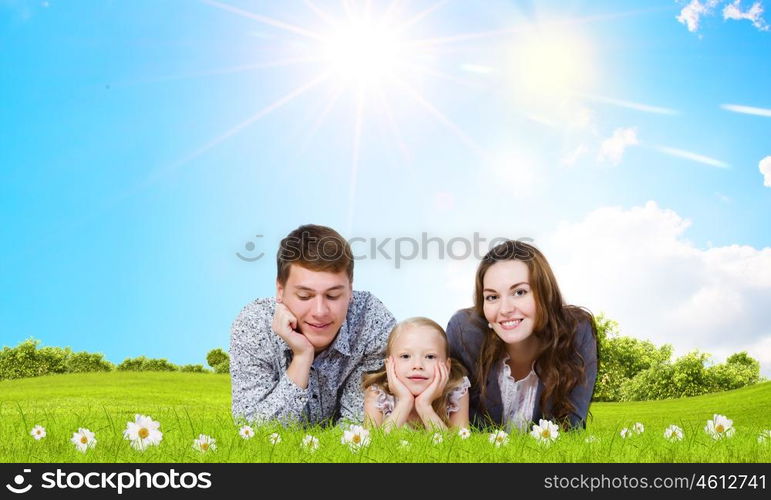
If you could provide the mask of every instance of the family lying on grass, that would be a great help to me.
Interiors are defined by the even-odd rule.
[[[348,242],[330,227],[304,224],[282,239],[277,256],[276,297],[257,299],[244,308],[232,325],[230,346],[233,414],[236,418],[257,421],[275,420],[313,424],[347,421],[388,429],[404,426],[435,429],[496,426],[524,431],[541,419],[553,420],[565,429],[584,427],[597,375],[597,342],[592,315],[583,309],[565,304],[550,266],[540,251],[531,245],[512,239],[492,248],[480,261],[476,274],[473,307],[456,312],[445,330],[432,320],[418,316],[397,323],[386,307],[369,292],[352,290],[354,260]]]

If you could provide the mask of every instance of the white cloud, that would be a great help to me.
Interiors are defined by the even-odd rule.
[[[764,177],[764,186],[771,187],[771,156],[767,156],[759,162],[759,169],[761,173]]]
[[[771,376],[771,308],[771,249],[736,245],[699,249],[683,236],[691,223],[673,211],[661,208],[653,201],[644,206],[625,210],[618,207],[604,207],[589,214],[580,222],[563,224],[540,245],[549,259],[568,302],[589,307],[595,314],[602,311],[620,323],[623,334],[651,340],[657,344],[672,343],[678,356],[695,348],[714,354],[717,361],[743,349],[761,361],[763,374]]]
[[[722,0],[708,0],[704,2],[697,0],[693,0],[684,7],[676,18],[678,22],[685,25],[690,32],[694,32],[698,31],[702,17],[712,15],[716,7],[724,1]],[[725,5],[722,12],[724,20],[749,20],[758,29],[764,31],[769,31],[769,26],[762,17],[763,11],[762,1],[755,1],[747,11],[741,11],[741,0],[735,0]]]
[[[755,2],[747,11],[743,12],[741,10],[741,0],[735,0],[734,2],[725,6],[723,10],[723,16],[725,20],[731,19],[736,20],[748,20],[752,22],[753,26],[763,31],[768,31],[769,27],[762,17],[763,7],[760,1]]]
[[[613,136],[607,139],[602,142],[598,156],[598,161],[607,161],[614,165],[619,164],[623,156],[625,149],[629,146],[639,144],[635,128],[619,128],[614,131]]]
[[[684,7],[676,18],[681,23],[687,26],[688,30],[695,33],[698,30],[701,17],[712,13],[712,12],[719,2],[719,0],[709,0],[703,4],[698,0],[692,0],[689,4]]]

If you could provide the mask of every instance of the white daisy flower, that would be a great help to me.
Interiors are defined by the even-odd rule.
[[[497,432],[489,434],[489,442],[495,445],[496,447],[505,446],[509,441],[508,433],[502,430],[498,430]]]
[[[406,440],[401,440],[400,443],[400,447],[405,448],[409,447],[410,446],[410,442]]]
[[[253,429],[249,426],[245,425],[240,428],[239,433],[239,434],[242,438],[246,440],[250,439],[254,437],[254,433]]]
[[[586,443],[595,443],[599,441],[599,440],[596,436],[592,435],[591,435],[587,437],[586,437],[584,441]]]
[[[758,443],[764,443],[771,442],[771,430],[763,430],[760,434],[757,439]]]
[[[467,428],[462,428],[458,430],[458,435],[460,438],[465,440],[471,436],[471,431]]]
[[[540,419],[538,424],[533,424],[530,435],[541,443],[550,443],[555,441],[559,436],[558,426],[552,422],[544,419]]]
[[[435,446],[442,443],[444,439],[442,434],[438,432],[437,432],[432,435],[432,442]]]
[[[707,424],[704,429],[713,439],[729,438],[732,437],[735,431],[732,420],[722,415],[714,414],[712,420],[708,420]]]
[[[210,451],[215,451],[217,448],[216,443],[216,439],[204,434],[200,434],[198,438],[194,440],[193,444],[193,448],[200,452],[204,453]]]
[[[127,422],[127,428],[123,431],[124,438],[131,441],[131,446],[137,450],[142,451],[151,446],[158,445],[162,439],[163,435],[159,429],[160,425],[159,422],[153,420],[152,417],[136,414],[134,422]]]
[[[664,434],[664,438],[671,442],[680,441],[682,440],[684,436],[683,429],[676,425],[671,425],[665,429]]]
[[[370,444],[370,440],[369,431],[363,427],[358,425],[351,425],[349,429],[345,430],[341,439],[341,443],[350,446],[351,451],[355,451]]]
[[[46,432],[45,428],[39,425],[35,425],[31,431],[30,430],[30,434],[35,440],[39,440],[45,437],[46,437]]]
[[[620,434],[623,439],[625,439],[629,437],[633,434],[633,431],[626,427],[621,429]]]
[[[282,441],[281,435],[277,433],[273,433],[268,436],[268,441],[272,444],[270,445],[276,445]]]
[[[79,428],[77,432],[74,432],[72,437],[70,440],[75,446],[78,451],[85,453],[88,448],[94,448],[97,442],[95,438],[95,434],[89,430],[85,428]]]
[[[632,429],[635,434],[641,434],[643,433],[645,429],[643,424],[639,422],[638,422],[633,425]]]
[[[301,445],[305,450],[310,452],[314,452],[318,449],[319,445],[319,439],[311,435],[307,435],[302,439]]]

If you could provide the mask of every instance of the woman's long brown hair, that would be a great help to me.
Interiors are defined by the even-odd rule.
[[[591,313],[581,308],[565,304],[550,266],[541,252],[533,246],[517,240],[510,240],[491,249],[480,262],[476,275],[474,305],[471,311],[473,317],[486,332],[476,366],[476,381],[481,393],[480,402],[483,412],[487,378],[492,368],[504,358],[506,345],[487,323],[484,312],[483,283],[484,277],[489,268],[499,261],[518,260],[528,266],[530,286],[536,303],[536,315],[533,334],[539,341],[539,348],[535,361],[535,371],[544,386],[539,402],[545,418],[555,419],[565,428],[569,426],[569,417],[576,409],[569,399],[570,392],[585,380],[584,361],[575,345],[576,329],[581,322],[588,321],[596,338],[594,322]]]

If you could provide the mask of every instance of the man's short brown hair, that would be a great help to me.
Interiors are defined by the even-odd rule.
[[[286,284],[292,264],[296,264],[312,271],[316,271],[336,273],[345,271],[351,283],[353,279],[353,258],[350,246],[344,238],[334,230],[325,226],[307,224],[299,227],[291,232],[281,241],[277,255],[277,280],[282,286]]]

